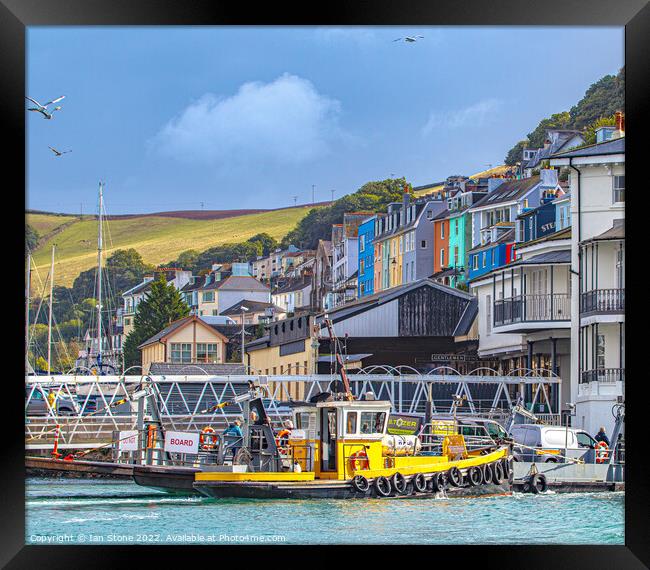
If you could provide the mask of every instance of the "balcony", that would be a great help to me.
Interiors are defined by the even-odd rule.
[[[580,294],[580,312],[581,316],[585,316],[589,314],[613,314],[624,313],[625,309],[625,290],[620,288],[613,289],[597,289]]]
[[[597,382],[605,384],[613,384],[617,382],[624,382],[624,374],[625,370],[622,368],[599,368],[588,370],[581,372],[580,383],[584,384],[592,382]]]
[[[496,332],[524,332],[552,328],[569,328],[571,316],[570,305],[570,295],[565,293],[555,293],[553,294],[527,294],[494,301],[494,319],[493,326],[502,329]]]

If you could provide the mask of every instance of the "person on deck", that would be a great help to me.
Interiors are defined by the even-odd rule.
[[[610,441],[606,434],[605,427],[601,426],[598,433],[596,435],[594,439],[598,442],[603,442],[609,447],[611,446]]]
[[[224,430],[223,434],[226,439],[226,441],[231,442],[232,457],[234,458],[239,448],[237,444],[241,444],[241,442],[243,435],[241,428],[241,420],[236,419]]]

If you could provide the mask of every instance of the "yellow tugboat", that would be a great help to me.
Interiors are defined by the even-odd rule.
[[[293,428],[286,441],[276,441],[261,412],[258,423],[249,426],[247,437],[250,443],[231,465],[205,464],[194,474],[193,489],[209,497],[288,498],[334,498],[430,496],[440,492],[451,494],[477,495],[509,492],[512,473],[508,446],[495,443],[491,438],[482,435],[468,436],[459,434],[455,421],[430,423],[419,435],[401,436],[387,434],[391,404],[387,401],[336,399],[336,394],[322,394],[324,401],[297,404],[293,410]],[[250,404],[259,409],[261,401],[251,400]]]
[[[461,433],[456,419],[431,421],[424,426],[404,435],[390,433],[391,405],[390,401],[377,401],[371,392],[357,401],[352,394],[340,351],[337,356],[341,381],[333,382],[329,392],[320,393],[309,401],[292,405],[292,422],[276,437],[263,404],[264,389],[251,383],[249,393],[236,399],[244,411],[243,430],[238,438],[215,437],[212,427],[205,433],[202,459],[193,466],[155,465],[134,466],[133,476],[136,483],[175,492],[196,492],[211,497],[285,498],[337,498],[431,496],[439,493],[477,495],[510,492],[513,478],[510,447],[484,433],[468,433],[465,427]],[[330,322],[326,319],[331,338],[335,339]],[[156,427],[162,429],[162,422],[158,421]],[[226,402],[214,407],[225,407]]]

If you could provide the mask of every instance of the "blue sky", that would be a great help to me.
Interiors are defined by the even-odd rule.
[[[314,27],[78,28],[32,28],[28,29],[27,94],[41,103],[64,94],[63,109],[49,122],[37,113],[27,113],[28,152],[27,203],[28,208],[75,213],[95,210],[98,180],[106,180],[106,209],[112,214],[190,209],[276,208],[310,201],[314,183],[318,202],[355,191],[365,181],[404,176],[416,186],[443,179],[450,174],[469,174],[503,162],[506,151],[551,113],[568,110],[594,81],[606,74],[615,74],[623,64],[623,28],[508,28],[486,27],[408,28],[387,27],[341,28]],[[392,42],[395,38],[418,34],[425,37],[416,43]],[[73,151],[57,159],[47,146]]]

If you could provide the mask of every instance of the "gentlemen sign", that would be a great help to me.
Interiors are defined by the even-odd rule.
[[[200,434],[196,433],[167,431],[165,432],[164,451],[169,452],[185,453],[194,454],[198,453],[199,441]]]
[[[418,416],[414,416],[403,414],[390,414],[387,429],[387,433],[391,435],[417,435],[420,430],[422,419]]]

